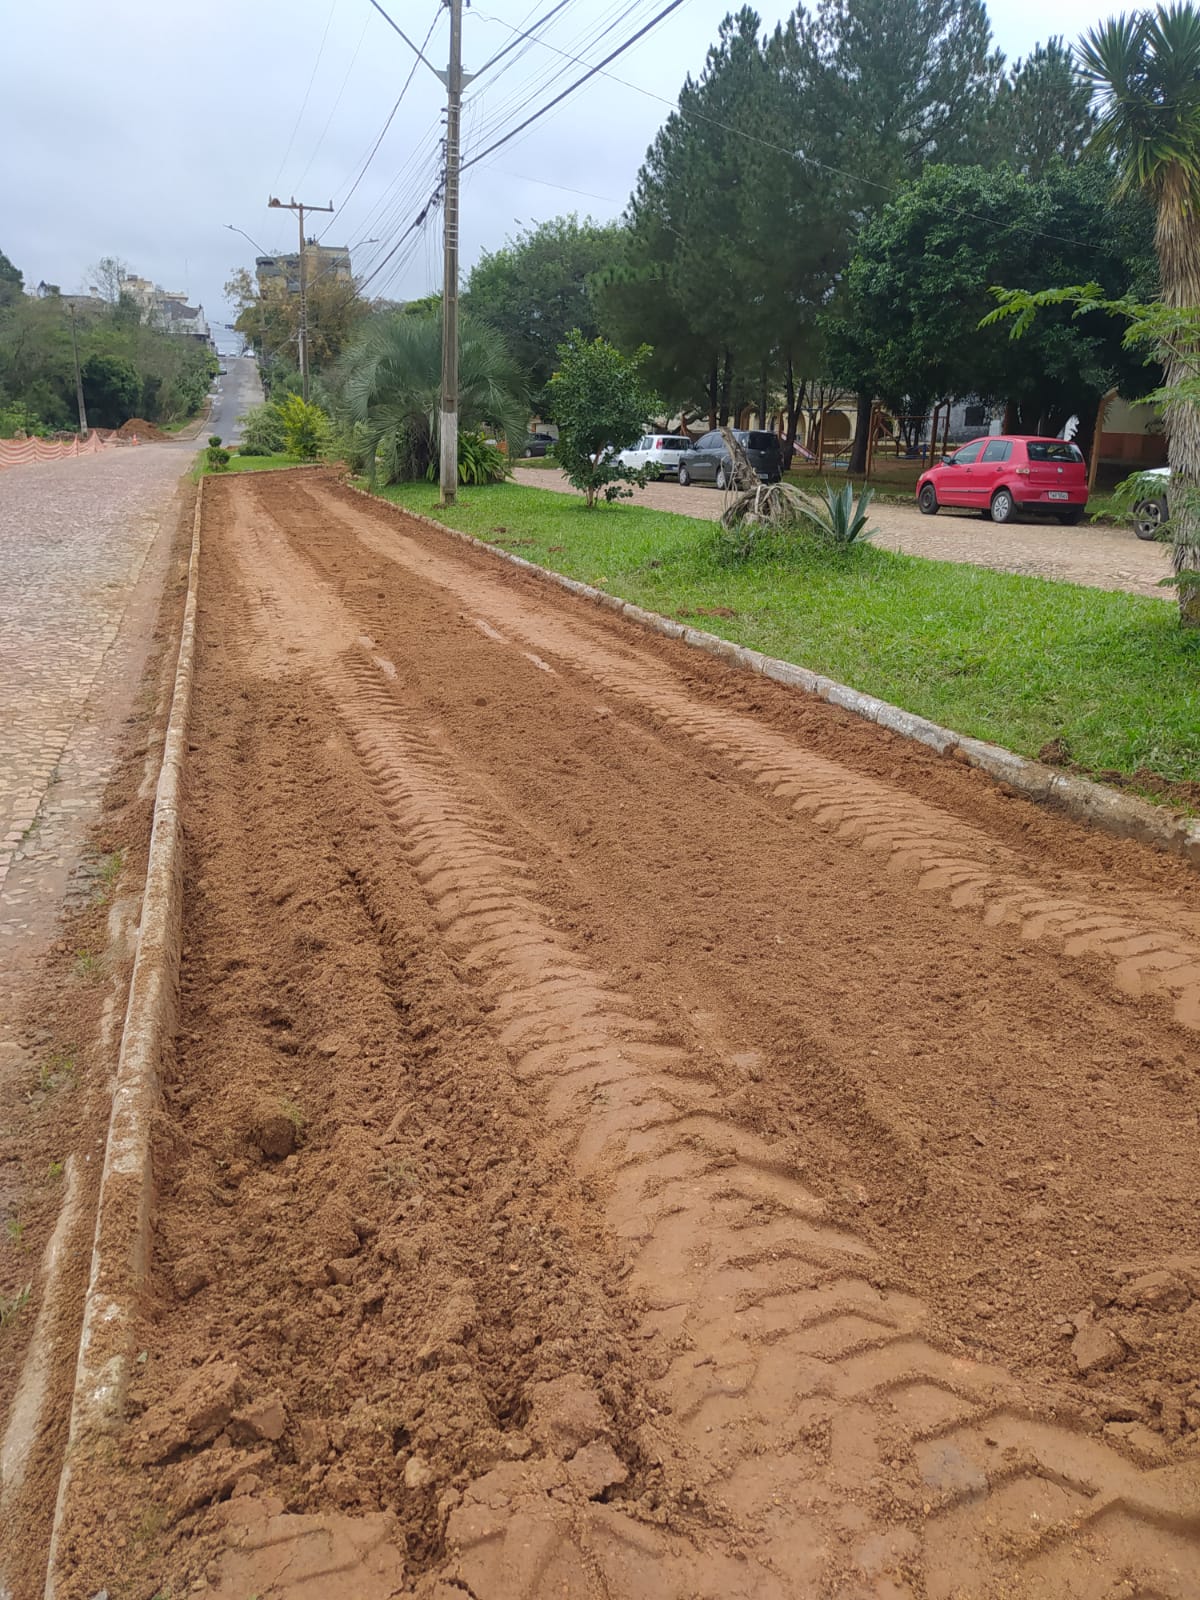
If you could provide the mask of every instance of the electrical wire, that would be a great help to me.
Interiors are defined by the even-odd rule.
[[[507,133],[484,150],[461,163],[463,170],[483,160],[544,116],[600,72],[611,62],[623,54],[682,4],[686,0],[669,0],[668,4],[648,22],[570,85]]]
[[[413,80],[419,61],[425,60],[423,50],[428,44],[438,20],[441,8],[439,3],[430,24],[421,48],[417,53],[408,75],[392,108],[381,130],[348,192],[338,204],[343,208],[347,205],[362,181],[380,147]]]
[[[473,76],[474,80],[480,78],[490,70],[497,62],[514,49],[524,40],[532,40],[534,35],[569,4],[571,0],[561,0],[538,22],[534,24],[533,28],[522,32],[495,54]]]
[[[308,83],[305,94],[275,180],[272,186],[273,193],[277,188],[279,181],[289,156],[306,109],[314,81],[322,59],[332,20],[339,0],[332,0],[315,62]]]
[[[417,58],[425,63],[435,74],[439,70],[423,55],[423,46],[420,50],[405,33],[377,0],[367,0],[390,26],[416,54]]]
[[[296,184],[296,189],[302,189],[306,178],[327,135],[334,117],[344,95],[348,82],[361,50],[369,23],[369,18],[364,18],[363,26],[351,59],[321,133],[305,167]]]

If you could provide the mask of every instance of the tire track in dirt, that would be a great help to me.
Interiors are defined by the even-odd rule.
[[[1110,966],[1112,983],[1124,994],[1161,996],[1170,1001],[1178,1022],[1200,1030],[1200,942],[1181,928],[1153,924],[1139,907],[1046,890],[1022,872],[1019,860],[1008,847],[942,810],[798,746],[785,736],[733,712],[697,702],[664,665],[631,647],[619,650],[581,617],[569,625],[549,608],[540,609],[525,596],[368,515],[354,516],[332,490],[316,485],[289,486],[290,493],[371,549],[454,595],[493,630],[583,672],[603,693],[647,711],[670,729],[735,765],[747,778],[821,828],[877,857],[885,871],[945,900],[953,909],[973,911],[988,926],[1013,925],[1023,938],[1053,946],[1069,958],[1096,956]]]
[[[626,1252],[628,1287],[644,1304],[643,1336],[661,1355],[664,1448],[679,1453],[753,1546],[739,1577],[690,1556],[646,1530],[619,1529],[615,1508],[591,1503],[562,1517],[545,1466],[503,1467],[482,1480],[450,1516],[448,1543],[459,1550],[452,1577],[480,1597],[544,1594],[553,1582],[576,1594],[675,1593],[1088,1596],[1114,1593],[1127,1577],[1141,1594],[1193,1595],[1198,1512],[1188,1471],[1141,1472],[1109,1448],[1045,1417],[1003,1372],[942,1353],[920,1335],[924,1311],[915,1299],[877,1287],[878,1265],[861,1241],[824,1221],[822,1203],[780,1167],[769,1146],[732,1124],[719,1096],[688,1070],[690,1056],[704,1048],[647,1018],[553,928],[520,858],[463,775],[399,701],[395,676],[337,601],[279,538],[259,529],[260,548],[244,552],[268,592],[261,663],[275,670],[315,668],[323,677],[449,946],[494,994],[493,1022],[517,1077],[531,1086],[583,1179],[601,1185],[612,1230]]]

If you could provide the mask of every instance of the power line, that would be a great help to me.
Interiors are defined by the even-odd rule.
[[[438,20],[440,9],[440,3],[431,21],[421,48],[416,51],[416,56],[408,75],[380,133],[375,141],[350,189],[340,204],[343,209],[356,191],[377,153],[412,82],[418,63],[425,60],[424,49],[428,44]]]
[[[520,32],[510,42],[492,56],[473,76],[477,79],[481,77],[500,60],[525,40],[532,41],[534,35],[568,4],[571,0],[561,0],[529,30]]]
[[[440,72],[424,55],[423,48],[419,49],[405,33],[377,0],[368,0],[374,8],[414,52],[419,60],[424,62],[430,69],[440,76]]]
[[[363,26],[359,38],[335,99],[324,125],[303,172],[297,182],[296,188],[302,187],[314,161],[321,148],[333,119],[344,95],[351,74],[359,56],[369,23],[369,18],[364,18]]]
[[[686,0],[670,0],[669,4],[634,34],[606,56],[602,61],[589,68],[581,77],[495,142],[463,163],[464,169],[477,163],[501,147],[545,115],[598,73],[612,61],[624,53],[682,4]]]
[[[339,0],[332,0],[315,62],[308,83],[302,103],[272,188],[278,187],[279,181],[289,156],[303,117],[323,54],[333,16]]]

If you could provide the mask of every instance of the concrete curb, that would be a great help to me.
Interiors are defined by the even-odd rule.
[[[1121,838],[1130,838],[1183,858],[1192,866],[1200,869],[1200,821],[1172,816],[1162,808],[983,741],[968,737],[831,679],[649,611],[592,586],[559,574],[419,513],[409,511],[348,483],[346,487],[379,505],[391,505],[398,513],[617,613],[647,630],[679,641],[742,668],[817,697],[895,733],[976,768],[1025,797],[1060,810],[1072,818]]]
[[[151,840],[133,968],[119,1052],[98,1204],[90,1275],[81,1328],[67,1444],[52,1525],[45,1596],[49,1600],[55,1595],[59,1540],[69,1503],[73,1463],[121,1425],[133,1357],[133,1311],[149,1272],[154,1191],[150,1130],[159,1098],[160,1065],[175,1031],[182,922],[183,779],[193,676],[203,482],[198,484],[188,577],[188,588],[172,700],[155,800]]]

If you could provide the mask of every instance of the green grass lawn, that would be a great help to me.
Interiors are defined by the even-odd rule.
[[[385,497],[633,602],[815,670],[969,735],[1033,756],[1050,740],[1062,740],[1076,762],[1090,770],[1131,774],[1143,767],[1173,782],[1200,780],[1200,635],[1181,632],[1174,606],[1158,600],[887,552],[868,545],[835,555],[796,545],[730,565],[716,524],[633,505],[601,506],[590,512],[574,497],[509,483],[462,490],[456,508],[439,514],[435,485],[389,487]],[[710,615],[719,606],[734,615]]]
[[[232,473],[240,473],[276,470],[285,468],[318,464],[304,461],[300,458],[284,454],[243,457],[234,453],[224,471]],[[192,478],[213,474],[207,465],[205,453],[202,449],[198,456],[196,465],[192,470]]]

